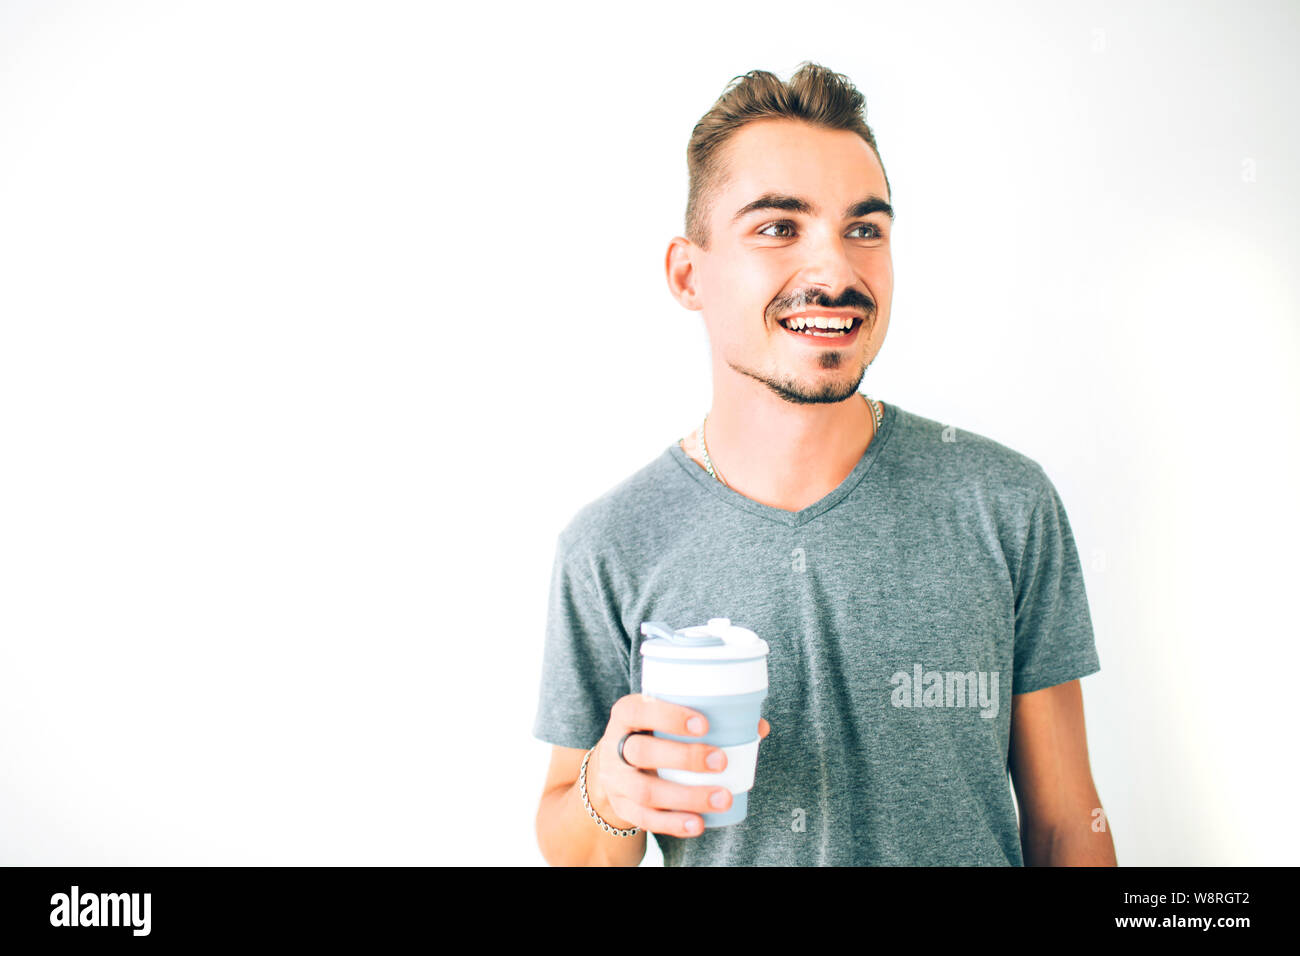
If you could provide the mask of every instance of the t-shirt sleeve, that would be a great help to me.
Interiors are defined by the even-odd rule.
[[[587,749],[597,742],[605,731],[613,704],[630,691],[630,643],[619,621],[616,606],[592,579],[592,565],[570,548],[563,532],[557,541],[549,593],[539,701],[533,726],[533,736],[558,746]]]
[[[1031,515],[1015,588],[1015,643],[1012,694],[1027,693],[1096,673],[1100,668],[1081,565],[1066,511],[1052,482],[1043,474],[1044,485]]]

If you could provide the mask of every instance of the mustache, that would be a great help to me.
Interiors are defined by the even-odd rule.
[[[850,309],[863,312],[869,320],[875,316],[876,304],[871,298],[853,290],[848,290],[838,301],[830,299],[818,291],[799,292],[792,297],[777,300],[772,303],[770,314],[775,317],[804,309],[816,308],[827,309]]]

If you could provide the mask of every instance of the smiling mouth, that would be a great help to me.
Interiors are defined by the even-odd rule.
[[[843,338],[855,332],[861,324],[862,319],[856,316],[846,319],[822,317],[798,316],[779,320],[779,324],[789,331],[811,337],[834,338]]]

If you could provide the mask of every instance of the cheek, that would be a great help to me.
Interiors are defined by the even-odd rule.
[[[871,293],[876,302],[878,311],[882,313],[887,313],[892,297],[893,278],[892,263],[888,258],[882,261],[871,263],[864,271],[864,278]]]
[[[780,290],[782,280],[782,268],[776,257],[750,256],[738,262],[729,270],[727,279],[733,293],[748,289],[751,296],[773,284]]]
[[[739,264],[714,279],[713,288],[725,304],[726,311],[750,319],[761,318],[770,304],[781,292],[787,280],[775,263],[757,256]]]

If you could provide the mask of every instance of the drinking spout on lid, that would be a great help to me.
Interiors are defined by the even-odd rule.
[[[710,633],[714,634],[730,645],[746,645],[755,643],[758,636],[748,629],[732,625],[729,618],[713,618],[708,621],[707,627]]]

